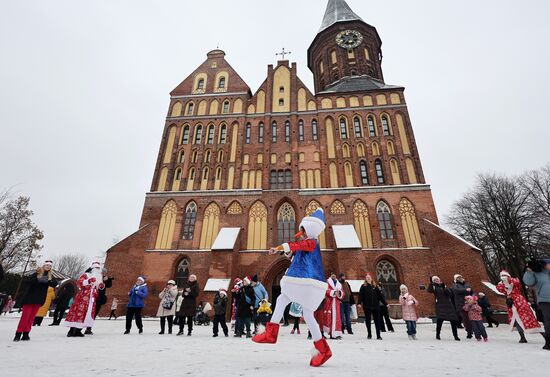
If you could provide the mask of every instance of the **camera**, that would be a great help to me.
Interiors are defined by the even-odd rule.
[[[545,265],[545,262],[541,260],[537,260],[537,259],[530,257],[525,258],[526,266],[532,270],[534,272],[541,272],[543,269]]]

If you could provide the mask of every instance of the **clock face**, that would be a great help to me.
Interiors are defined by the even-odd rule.
[[[363,36],[360,32],[353,30],[346,30],[339,33],[336,37],[336,43],[341,47],[346,49],[350,49],[355,48],[361,44],[363,40]]]

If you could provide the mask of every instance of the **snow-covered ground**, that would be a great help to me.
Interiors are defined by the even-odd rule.
[[[322,368],[310,368],[308,364],[312,342],[307,340],[306,325],[301,325],[302,335],[289,335],[291,327],[282,327],[277,345],[258,345],[245,338],[222,337],[212,338],[212,327],[197,326],[192,336],[158,335],[159,327],[158,320],[146,320],[144,326],[144,334],[138,335],[135,327],[130,335],[123,335],[125,319],[96,321],[95,335],[82,338],[66,338],[67,329],[63,327],[47,327],[52,319],[46,318],[42,326],[33,328],[30,342],[12,342],[18,318],[1,316],[0,321],[0,355],[2,376],[35,376],[54,377],[93,375],[115,377],[142,376],[154,377],[195,376],[253,376],[257,377],[320,376],[366,376],[371,375],[392,377],[493,376],[546,376],[549,372],[550,351],[541,350],[544,341],[540,335],[528,335],[529,344],[518,344],[518,333],[510,333],[506,325],[488,330],[490,342],[481,344],[473,340],[466,340],[464,332],[460,330],[461,342],[453,341],[449,326],[445,325],[441,341],[435,341],[435,326],[427,323],[418,325],[418,341],[408,341],[404,324],[395,324],[396,332],[383,334],[384,341],[367,340],[364,323],[353,326],[355,335],[345,336],[343,340],[329,341],[334,356]]]

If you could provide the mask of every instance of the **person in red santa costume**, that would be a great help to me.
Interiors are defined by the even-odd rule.
[[[319,208],[309,216],[303,218],[299,228],[300,232],[296,236],[299,240],[295,242],[289,242],[270,249],[269,255],[282,254],[291,259],[291,263],[280,283],[281,287],[281,293],[278,297],[271,320],[267,323],[265,332],[256,335],[251,339],[257,343],[276,344],[279,330],[279,323],[283,316],[286,306],[292,302],[296,302],[302,306],[304,319],[312,335],[315,349],[309,365],[317,368],[323,364],[333,355],[325,338],[321,336],[321,331],[314,315],[314,311],[318,308],[325,296],[327,289],[326,277],[324,273],[320,247],[318,240],[319,236],[325,228],[325,219],[323,211]]]
[[[510,277],[512,276],[507,271],[503,270],[500,274],[501,281],[497,286],[497,290],[507,296],[507,300],[508,314],[511,331],[517,329],[520,335],[520,343],[527,343],[525,336],[525,332],[530,333],[544,333],[532,310],[528,302],[523,295],[521,291],[521,284],[519,279]]]
[[[329,334],[330,339],[342,339],[342,327],[340,307],[340,303],[344,296],[344,292],[341,283],[336,279],[336,274],[332,273],[329,279],[327,279],[328,287],[324,304],[324,313],[323,328],[324,332]]]
[[[100,262],[94,262],[86,272],[80,276],[77,283],[79,290],[67,315],[64,324],[65,326],[70,327],[67,337],[85,337],[81,330],[84,328],[93,327],[96,305],[95,305],[99,291],[99,289],[104,289],[103,277]]]

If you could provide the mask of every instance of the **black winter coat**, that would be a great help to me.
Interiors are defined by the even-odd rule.
[[[53,301],[56,303],[56,307],[59,308],[67,308],[70,300],[76,295],[75,288],[72,283],[66,282],[68,283],[62,284],[62,285],[56,293],[56,299]]]
[[[214,308],[215,315],[225,315],[226,313],[227,304],[228,300],[226,295],[222,297],[219,293],[216,293],[213,304]]]
[[[473,294],[470,284],[466,282],[462,283],[456,282],[452,286],[452,292],[454,297],[453,300],[455,307],[456,311],[462,311],[465,304],[465,297]],[[470,288],[470,292],[467,291],[468,288]]]
[[[251,310],[251,306],[253,307],[255,302],[255,294],[253,288],[249,285],[250,286],[245,286],[240,289],[240,291],[235,294],[236,299],[237,315],[239,317],[252,317],[253,313],[253,308]],[[248,296],[248,300],[246,299]]]
[[[4,278],[4,270],[0,262],[0,283]]]
[[[482,308],[482,312],[483,316],[487,317],[492,315],[493,311],[491,307],[491,305],[487,296],[483,296],[485,297],[480,297],[478,301],[478,305]]]
[[[106,280],[104,280],[105,288],[103,289],[99,289],[98,293],[98,297],[96,303],[96,305],[103,305],[107,303],[106,289],[111,288],[112,286],[113,278],[109,278]]]
[[[375,287],[370,284],[367,285],[363,284],[360,289],[359,294],[359,301],[363,307],[364,310],[369,309],[372,311],[380,311],[380,303],[387,305],[386,301],[381,292],[379,287]]]
[[[49,287],[56,287],[57,283],[56,279],[52,277],[52,280],[47,280],[48,276],[48,272],[44,272],[44,274],[40,277],[35,273],[25,278],[24,281],[28,288],[27,292],[23,299],[21,303],[23,305],[43,305],[46,299],[47,293]]]
[[[438,319],[453,321],[458,321],[457,313],[453,304],[451,300],[453,293],[451,289],[447,288],[444,283],[438,284],[430,283],[428,286],[427,291],[434,294],[435,298],[435,303],[436,315]]]
[[[184,283],[182,287],[184,292],[182,296],[183,300],[179,310],[177,314],[179,316],[188,317],[196,315],[196,300],[199,294],[199,289],[198,284],[195,280],[194,282],[190,282]]]

